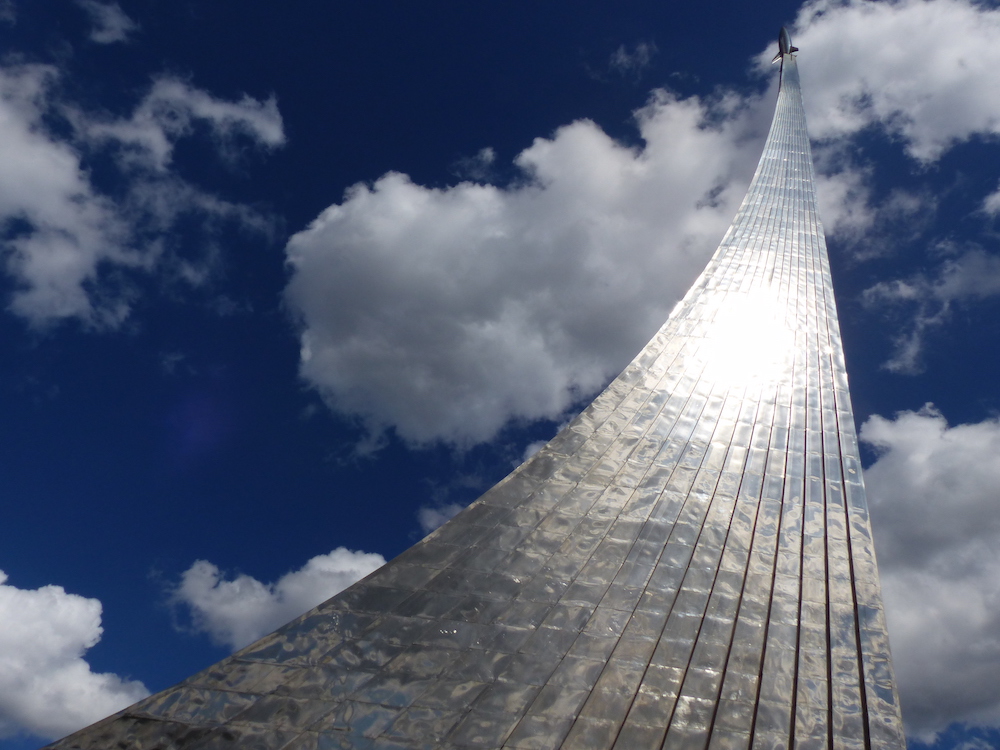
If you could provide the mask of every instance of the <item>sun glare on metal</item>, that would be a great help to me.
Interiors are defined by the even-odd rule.
[[[786,308],[770,289],[760,289],[728,300],[708,326],[699,354],[705,361],[704,378],[733,385],[772,382],[781,377],[789,370],[794,350],[794,334],[786,325]]]

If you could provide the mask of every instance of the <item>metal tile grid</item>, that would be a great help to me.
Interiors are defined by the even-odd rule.
[[[776,113],[757,172],[733,225],[707,268],[650,343],[592,404],[541,451],[446,525],[360,583],[223,662],[59,743],[51,748],[273,748],[323,750],[330,748],[839,748],[905,748],[893,679],[853,420],[823,232],[816,211],[811,159],[794,57],[786,56]]]

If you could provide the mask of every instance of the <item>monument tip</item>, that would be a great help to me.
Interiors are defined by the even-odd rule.
[[[798,51],[798,48],[791,45],[790,37],[787,28],[783,26],[780,30],[778,40],[779,46],[779,50],[775,57],[773,58],[772,63],[776,62],[782,59],[784,55]]]

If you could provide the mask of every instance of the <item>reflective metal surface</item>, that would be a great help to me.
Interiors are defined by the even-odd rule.
[[[546,447],[454,519],[368,578],[246,649],[176,686],[51,746],[68,748],[264,748],[294,750],[382,748],[895,748],[904,748],[824,235],[816,212],[813,173],[795,59],[786,54],[776,115],[757,172],[733,225],[706,269],[660,331],[617,379]]]

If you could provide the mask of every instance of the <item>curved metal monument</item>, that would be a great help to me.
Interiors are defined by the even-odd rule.
[[[454,519],[360,583],[219,664],[51,746],[55,748],[270,749],[393,748],[904,748],[826,247],[815,203],[813,171],[793,49],[783,29],[780,53],[782,80],[774,120],[748,195],[712,261],[649,344],[591,405],[548,445]]]

